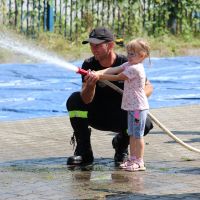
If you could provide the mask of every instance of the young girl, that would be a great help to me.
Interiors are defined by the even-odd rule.
[[[125,162],[120,165],[120,167],[128,171],[142,171],[146,170],[143,159],[144,153],[144,138],[143,140],[145,124],[148,112],[149,107],[147,98],[144,91],[145,82],[146,78],[144,69],[143,64],[144,59],[150,56],[150,48],[148,44],[142,39],[137,39],[129,42],[126,47],[127,52],[128,62],[125,63],[118,67],[109,68],[95,72],[94,72],[99,79],[100,80],[108,80],[113,81],[124,80],[124,89],[121,108],[128,111],[128,134],[130,137],[130,158]]]

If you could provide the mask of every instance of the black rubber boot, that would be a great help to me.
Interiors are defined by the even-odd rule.
[[[114,150],[115,148],[115,153],[114,158],[115,162],[122,162],[128,159],[128,150],[129,140],[129,136],[126,134],[118,133],[120,134],[118,134],[113,138],[112,143]]]
[[[77,144],[74,154],[74,156],[69,157],[67,161],[67,165],[83,165],[90,164],[92,163],[94,159],[92,150],[90,141],[91,129],[88,129],[88,133],[80,135],[78,133],[74,133],[73,138],[72,136],[71,143],[75,144],[75,139]],[[85,137],[80,137],[83,136]]]

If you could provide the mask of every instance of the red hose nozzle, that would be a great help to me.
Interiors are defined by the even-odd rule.
[[[82,75],[87,75],[89,73],[87,71],[83,69],[78,67],[78,69],[76,73],[78,73]]]

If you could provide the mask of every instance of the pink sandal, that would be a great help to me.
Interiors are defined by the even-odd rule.
[[[134,161],[133,163],[132,161],[132,165],[130,165],[125,168],[123,168],[127,171],[133,172],[136,171],[145,171],[146,169],[146,167],[145,167],[143,162]]]
[[[122,163],[122,165],[121,163],[119,167],[123,169],[126,169],[127,167],[132,165],[133,163],[133,161],[129,159],[128,160]]]

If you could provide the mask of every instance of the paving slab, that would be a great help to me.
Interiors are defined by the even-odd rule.
[[[115,164],[113,160],[114,151],[111,144],[112,139],[116,133],[100,131],[93,129],[91,138],[95,159],[93,164],[88,166],[71,168],[66,166],[66,159],[73,154],[73,148],[69,143],[73,132],[67,115],[62,117],[52,117],[15,121],[1,122],[0,125],[0,198],[2,200],[46,200],[105,199],[132,199],[136,200],[157,199],[165,200],[170,199],[181,199],[186,200],[200,199],[200,154],[190,151],[179,144],[172,139],[155,125],[153,130],[145,138],[145,162],[147,169],[145,172],[126,172],[118,168]],[[188,144],[196,148],[200,149],[200,105],[183,106],[168,108],[152,109],[151,113],[162,123],[178,137]]]

